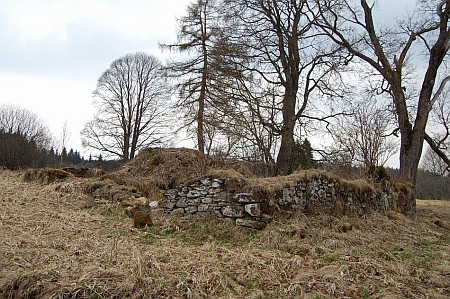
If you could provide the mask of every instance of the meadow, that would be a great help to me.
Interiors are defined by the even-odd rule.
[[[81,187],[89,178],[70,178],[62,182],[43,184],[36,182],[25,182],[21,171],[0,170],[0,298],[446,298],[450,297],[450,201],[417,200],[417,214],[407,217],[394,212],[384,214],[370,213],[362,217],[320,215],[312,216],[300,214],[289,218],[277,217],[261,232],[237,226],[229,219],[215,219],[208,215],[178,216],[165,213],[161,207],[152,211],[153,227],[135,228],[132,220],[125,215],[123,205],[119,202],[95,199],[86,194]]]

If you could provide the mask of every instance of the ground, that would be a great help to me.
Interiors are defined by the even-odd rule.
[[[121,203],[105,200],[94,200],[82,192],[83,179],[71,178],[63,182],[46,185],[35,182],[23,182],[23,172],[0,171],[0,298],[406,298],[450,298],[450,202],[417,200],[417,214],[407,217],[397,213],[369,214],[362,218],[296,215],[289,219],[277,217],[262,231],[255,231],[236,226],[229,220],[211,218],[205,215],[183,217],[168,215],[161,209],[155,209],[152,214],[154,226],[138,229],[133,227],[133,220],[126,216]]]

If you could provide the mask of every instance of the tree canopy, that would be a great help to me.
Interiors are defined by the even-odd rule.
[[[170,98],[170,89],[163,72],[162,66],[158,59],[145,53],[139,52],[132,54],[127,54],[113,61],[109,68],[98,78],[97,87],[93,93],[95,105],[97,109],[94,119],[86,123],[81,133],[83,146],[89,148],[103,152],[110,156],[116,157],[122,160],[132,159],[141,148],[162,144],[168,136],[168,132],[161,129],[165,123],[166,103]]]
[[[0,105],[0,165],[4,166],[10,169],[18,169],[28,167],[38,167],[46,165],[47,151],[49,151],[52,143],[52,137],[49,132],[48,128],[38,116],[29,110],[17,106],[9,105]]]

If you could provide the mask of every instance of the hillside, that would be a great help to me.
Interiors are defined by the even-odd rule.
[[[367,215],[364,219],[321,215],[315,216],[296,216],[290,219],[274,219],[264,231],[256,231],[236,226],[226,221],[203,216],[178,217],[166,214],[160,208],[153,210],[153,227],[138,229],[133,227],[133,221],[125,215],[121,203],[103,199],[95,200],[82,192],[81,185],[92,182],[92,178],[72,178],[46,185],[35,182],[23,182],[23,173],[0,170],[0,177],[0,241],[0,298],[126,298],[318,298],[404,298],[448,298],[450,294],[450,202],[434,201],[418,201],[417,214],[409,218],[395,213]]]

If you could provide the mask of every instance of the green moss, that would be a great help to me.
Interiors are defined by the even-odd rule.
[[[338,254],[326,254],[320,257],[320,261],[322,266],[327,266],[332,264],[337,261],[341,259],[341,256]]]
[[[148,170],[149,169],[155,166],[159,165],[160,161],[160,157],[157,151],[155,150],[151,150],[147,155],[147,160],[145,166]]]

